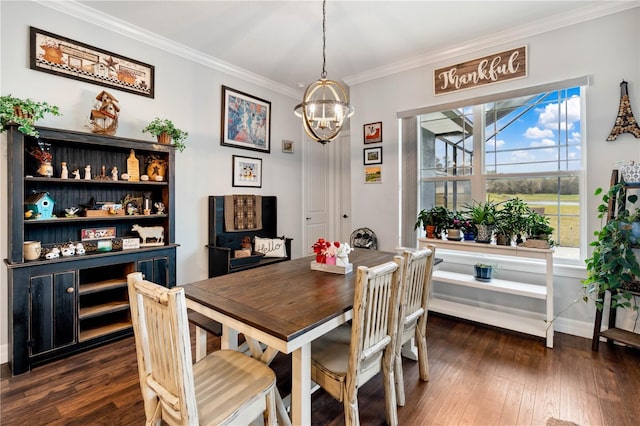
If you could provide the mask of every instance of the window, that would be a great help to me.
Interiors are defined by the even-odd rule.
[[[502,201],[516,196],[527,202],[530,207],[543,211],[555,229],[553,238],[556,243],[556,257],[579,259],[581,246],[580,211],[580,181],[582,177],[581,86],[567,87],[537,88],[538,91],[504,99],[486,99],[474,105],[455,105],[425,112],[417,116],[418,164],[418,210],[436,205],[462,211],[466,204],[474,200]]]

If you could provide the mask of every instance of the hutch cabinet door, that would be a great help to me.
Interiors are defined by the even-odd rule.
[[[58,273],[34,276],[30,280],[30,307],[31,313],[30,330],[31,354],[34,355],[71,344],[76,342],[76,329],[75,324],[76,312],[76,295],[75,286],[76,276],[75,271],[66,271]]]
[[[144,278],[147,280],[166,287],[171,287],[175,286],[175,271],[171,270],[175,268],[175,258],[172,259],[170,256],[161,256],[137,261],[137,270],[143,273]]]

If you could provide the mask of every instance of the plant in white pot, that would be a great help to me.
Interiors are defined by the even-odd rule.
[[[170,119],[161,119],[157,117],[149,123],[142,131],[145,133],[147,132],[158,138],[158,142],[166,144],[172,143],[181,153],[186,147],[183,141],[188,137],[188,132],[182,130],[176,127]]]
[[[18,125],[18,130],[26,135],[38,138],[39,134],[34,126],[35,121],[44,117],[45,113],[57,116],[61,115],[57,106],[48,104],[47,102],[39,102],[28,98],[24,99],[14,97],[10,95],[0,97],[0,133],[6,130],[7,126],[14,123]]]

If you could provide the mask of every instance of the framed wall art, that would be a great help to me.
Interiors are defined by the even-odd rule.
[[[293,153],[294,151],[294,141],[282,140],[282,152],[287,153]]]
[[[365,148],[363,151],[363,161],[364,165],[377,164],[382,164],[382,147],[378,147],[374,148]]]
[[[371,166],[369,167],[365,167],[365,183],[380,183],[382,182],[381,171],[381,166]]]
[[[382,143],[382,122],[376,122],[374,123],[370,123],[363,125],[364,139],[364,144],[378,143]]]
[[[256,158],[238,156],[234,155],[232,158],[232,171],[233,169],[232,184],[233,187],[253,187],[262,188],[262,159]]]
[[[36,28],[30,26],[30,65],[31,69],[113,88],[147,97],[154,98],[154,67],[150,65],[116,54]]]
[[[221,145],[270,153],[270,118],[271,102],[247,94],[222,85],[222,104]]]

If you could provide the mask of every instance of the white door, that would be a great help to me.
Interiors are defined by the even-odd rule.
[[[331,155],[332,147],[331,143],[325,144],[304,140],[305,175],[304,192],[304,210],[305,214],[304,227],[303,255],[309,255],[313,253],[312,246],[319,238],[331,239],[333,230],[331,223],[333,177]]]
[[[344,132],[334,141],[324,145],[306,140],[304,149],[305,167],[305,193],[304,198],[305,206],[303,254],[308,255],[313,254],[312,245],[320,238],[348,242],[351,232],[351,218],[350,143],[350,137],[348,132]]]

